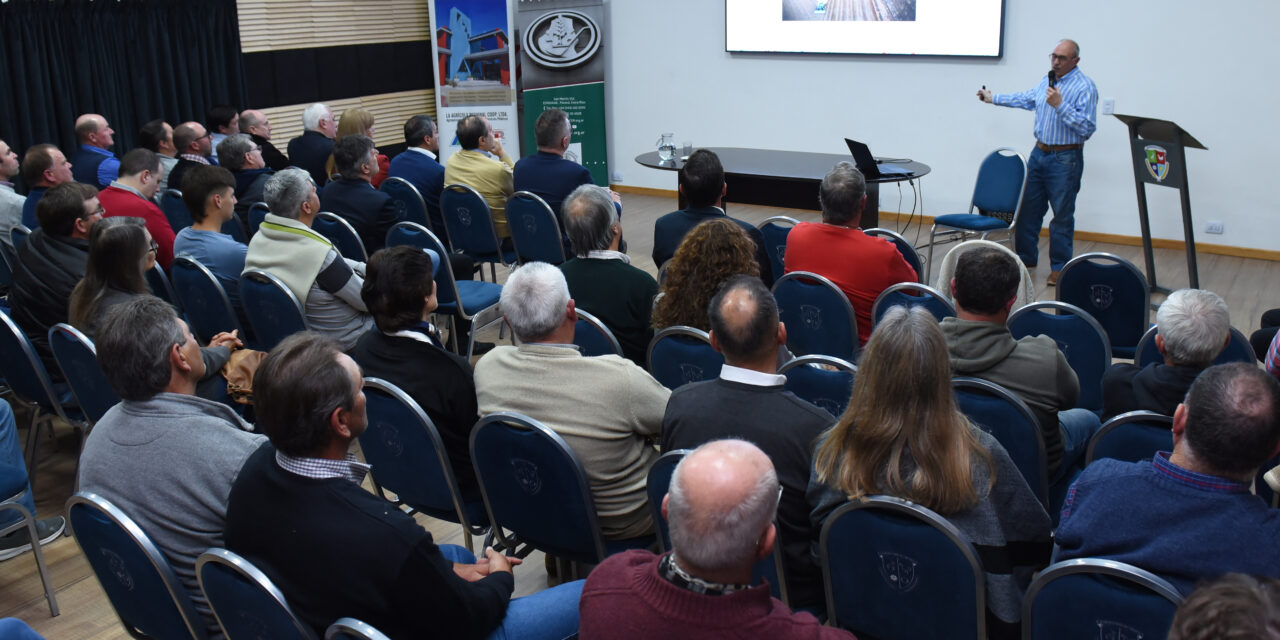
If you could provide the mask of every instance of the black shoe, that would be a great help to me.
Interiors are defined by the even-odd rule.
[[[28,527],[24,527],[0,538],[0,562],[21,554],[31,549]],[[37,520],[35,528],[41,546],[47,544],[62,534],[65,528],[65,520],[61,515]]]

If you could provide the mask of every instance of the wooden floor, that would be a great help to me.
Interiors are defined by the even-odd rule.
[[[0,563],[0,617],[20,617],[47,638],[74,640],[127,637],[73,538],[63,537],[44,547],[62,612],[57,618],[50,618],[32,553]],[[1257,328],[1258,316],[1266,309],[1280,307],[1280,294],[1273,283],[1280,281],[1280,263],[1206,254],[1200,256],[1201,285],[1222,295],[1230,307],[1233,324],[1247,334]],[[60,514],[73,486],[75,439],[71,429],[63,424],[54,442],[42,444],[36,471],[36,502],[40,516]],[[675,198],[624,193],[623,226],[633,264],[656,275],[656,269],[650,257],[654,220],[677,207]],[[517,596],[545,589],[546,577],[542,554],[536,553],[515,569]],[[1182,251],[1155,250],[1160,283],[1174,287],[1186,286],[1186,268]],[[730,204],[729,214],[755,224],[773,215],[788,215],[803,220],[818,220],[816,212],[785,210],[759,206]],[[1142,257],[1139,247],[1076,241],[1075,252],[1107,251],[1141,265]],[[463,544],[460,529],[456,525],[419,517],[439,542]],[[882,225],[900,231],[918,247],[927,242],[928,229],[913,225],[900,228],[882,214]],[[1045,259],[1034,273],[1042,299],[1053,299],[1053,290],[1043,285],[1049,269]],[[26,413],[17,406],[19,426],[26,426]],[[934,257],[938,263],[949,247],[942,246]],[[495,330],[480,339],[497,340]],[[1047,254],[1047,239],[1042,239],[1041,252]],[[497,270],[500,282],[505,279],[505,269]]]

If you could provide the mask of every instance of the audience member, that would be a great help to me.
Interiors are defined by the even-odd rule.
[[[85,275],[72,292],[69,301],[69,322],[92,339],[97,335],[100,322],[110,309],[132,298],[150,294],[145,274],[156,265],[156,250],[154,241],[140,217],[115,216],[95,224],[89,235],[89,250]]]
[[[113,130],[103,116],[96,114],[83,114],[75,120],[75,132],[78,148],[73,159],[73,174],[76,181],[100,188],[105,188],[118,177],[120,162],[110,150],[114,145]]]
[[[606,539],[627,539],[652,534],[653,524],[647,508],[646,475],[658,452],[648,443],[658,435],[670,392],[636,364],[618,356],[583,357],[572,342],[577,315],[563,273],[547,263],[529,262],[512,272],[503,288],[500,303],[507,322],[521,345],[498,347],[478,360],[474,374],[480,415],[510,410],[536,419],[562,436],[581,461],[587,473],[603,533]]]
[[[1003,252],[985,247],[965,252],[958,260],[955,275],[950,284],[958,315],[941,321],[954,375],[977,377],[1002,386],[1022,399],[1037,418],[1043,435],[1049,482],[1055,484],[1067,477],[1083,454],[1091,437],[1101,425],[1098,416],[1087,409],[1072,409],[1079,396],[1079,380],[1052,338],[1045,336],[1028,336],[1016,341],[1005,324],[1015,299],[1020,276],[1016,260]]]
[[[315,185],[303,171],[292,168],[274,174],[265,185],[264,196],[270,211],[249,244],[245,264],[246,268],[263,270],[280,279],[303,304],[308,327],[338,341],[345,351],[351,349],[360,337],[372,327],[372,320],[360,295],[363,284],[364,264],[343,258],[327,239],[311,230],[311,225],[320,208]]]
[[[1185,595],[1200,581],[1233,572],[1280,578],[1280,550],[1274,542],[1280,534],[1280,514],[1251,492],[1251,484],[1259,468],[1280,450],[1280,383],[1252,364],[1235,363],[1210,367],[1199,376],[1174,414],[1172,453],[1159,451],[1152,460],[1133,463],[1110,459],[1095,460],[1079,477],[1066,496],[1055,538],[1055,561],[1086,557],[1111,559],[1134,565],[1166,578]]]
[[[234,308],[240,310],[241,306],[238,286],[240,275],[244,270],[247,247],[221,231],[224,224],[235,217],[234,208],[237,202],[234,192],[236,181],[232,173],[224,167],[202,166],[190,171],[184,180],[183,199],[193,221],[193,225],[178,232],[174,246],[175,254],[191,257],[211,271],[222,286]]]
[[[509,238],[509,233],[505,211],[506,201],[514,192],[512,173],[513,163],[485,116],[473,114],[465,117],[457,124],[456,137],[462,149],[451,156],[445,168],[444,181],[445,185],[458,183],[467,185],[476,190],[487,202],[498,238]]]
[[[1211,582],[1203,583],[1182,602],[1173,621],[1167,640],[1275,640],[1280,638],[1280,580],[1273,578],[1258,578],[1238,573],[1229,573]]]
[[[376,148],[371,138],[361,134],[354,134],[338,139],[334,145],[334,155],[339,177],[325,186],[321,195],[321,206],[323,210],[337,214],[349,222],[359,235],[367,252],[373,253],[384,246],[387,233],[391,227],[402,220],[401,213],[389,195],[374,188],[370,181],[379,170]]]
[[[1267,372],[1280,379],[1280,334],[1277,334],[1270,344],[1264,360],[1264,365]]]
[[[427,209],[430,228],[439,238],[447,237],[439,206],[439,200],[444,184],[444,168],[438,160],[439,133],[433,120],[428,115],[415,115],[408,119],[403,127],[407,150],[395,156],[390,162],[388,176],[404,179],[415,187],[423,199]]]
[[[618,214],[608,190],[591,184],[583,184],[575,189],[565,200],[562,219],[572,241],[575,256],[560,267],[569,285],[570,293],[580,308],[596,316],[606,325],[618,340],[625,357],[641,366],[645,366],[647,347],[653,334],[650,324],[653,301],[658,289],[657,281],[646,272],[631,265],[629,256],[620,251],[622,231]]]
[[[314,103],[305,109],[301,117],[304,131],[301,135],[290,140],[287,147],[287,154],[293,165],[306,170],[318,186],[324,186],[328,180],[324,167],[333,150],[333,139],[336,134],[336,121],[330,108],[322,103]]]
[[[139,131],[139,147],[150,150],[158,155],[162,169],[157,194],[153,199],[159,202],[161,195],[170,188],[179,189],[179,185],[170,186],[169,177],[178,163],[177,150],[173,141],[173,135],[174,131],[171,125],[162,119],[156,119],[145,124]]]
[[[917,275],[892,242],[884,239],[868,236],[860,229],[860,219],[867,200],[864,178],[860,171],[849,162],[840,162],[823,178],[818,199],[822,208],[822,222],[802,222],[794,227],[787,236],[785,259],[785,272],[806,271],[823,276],[840,288],[849,299],[856,316],[860,344],[865,344],[872,333],[873,323],[871,315],[875,300],[887,288],[897,283],[916,281]]]
[[[758,276],[759,267],[750,238],[732,220],[712,219],[701,223],[688,233],[666,268],[666,275],[652,313],[652,325],[656,329],[682,325],[707,331],[711,328],[707,311],[710,300],[723,283],[732,276],[739,274]]]
[[[345,137],[353,135],[360,135],[373,139],[375,130],[374,124],[375,119],[372,113],[362,108],[353,108],[345,111],[339,120],[334,141],[335,145]],[[389,166],[389,160],[386,155],[375,151],[376,157],[376,172],[372,175],[370,182],[375,189],[379,187],[388,174]],[[331,175],[339,170],[332,154],[326,163],[326,173]]]
[[[799,398],[785,389],[786,377],[777,374],[777,351],[786,343],[786,327],[779,321],[777,306],[771,293],[756,276],[739,275],[729,278],[709,304],[711,346],[726,358],[718,379],[687,384],[673,391],[665,412],[662,430],[662,450],[690,449],[710,441],[725,438],[742,438],[760,447],[772,460],[784,490],[778,506],[778,541],[783,551],[790,603],[797,608],[822,611],[825,607],[822,575],[810,552],[809,509],[805,494],[812,465],[812,445],[836,420],[829,413]]]
[[[479,564],[468,550],[452,545],[436,546],[429,532],[403,512],[359,486],[370,467],[355,460],[350,447],[368,425],[360,368],[332,341],[310,332],[293,335],[274,349],[260,365],[253,386],[258,423],[273,445],[259,450],[247,461],[232,490],[227,521],[226,546],[263,570],[281,590],[299,616],[320,635],[337,617],[356,617],[392,637],[481,638],[491,633],[500,638],[563,638],[576,634],[581,581],[563,585],[521,599],[509,600],[515,584],[510,566],[521,562],[488,548]]]
[[[21,176],[29,191],[22,212],[22,224],[33,230],[40,226],[36,210],[39,202],[48,190],[57,185],[73,181],[72,166],[61,151],[51,144],[38,144],[28,148],[21,162]]]
[[[572,134],[572,127],[567,114],[562,110],[554,108],[543,112],[535,122],[536,153],[522,158],[515,163],[513,170],[513,187],[515,191],[526,191],[541,197],[558,217],[562,214],[562,204],[569,195],[580,186],[594,183],[590,171],[579,162],[564,157],[569,150]],[[609,192],[614,203],[621,202],[616,193]]]
[[[273,171],[279,171],[290,166],[289,158],[278,150],[271,142],[271,124],[268,117],[260,110],[249,109],[241,112],[238,123],[240,133],[248,134],[253,142],[260,147],[262,156],[266,166]]]
[[[1017,638],[1023,594],[1035,571],[1045,565],[1050,553],[1051,523],[1048,515],[1003,447],[994,437],[969,422],[958,410],[952,390],[948,363],[940,357],[947,347],[937,321],[926,309],[896,306],[887,312],[864,349],[849,407],[816,449],[809,498],[813,506],[812,529],[815,542],[828,515],[847,501],[879,494],[896,496],[934,511],[946,518],[983,552],[989,634],[994,638]]]
[[[247,219],[248,209],[252,204],[263,201],[263,193],[266,182],[274,172],[271,168],[266,167],[260,147],[246,134],[233,134],[225,138],[217,147],[219,164],[232,172],[236,182],[235,195],[237,203],[233,211],[243,219]]]
[[[119,167],[120,177],[99,193],[100,202],[105,211],[104,217],[134,217],[143,219],[149,232],[157,247],[156,260],[167,272],[172,262],[175,233],[163,211],[153,202],[153,196],[157,193],[159,181],[163,176],[159,156],[153,152],[139,148],[126,153]]]
[[[582,592],[580,638],[643,639],[670,637],[724,638],[854,638],[849,632],[821,625],[810,613],[794,613],[771,595],[769,585],[750,586],[754,564],[769,555],[776,540],[776,527],[772,524],[781,487],[768,455],[744,440],[717,440],[698,447],[677,465],[661,509],[669,521],[673,552],[660,556],[639,549],[610,556],[591,573]]]
[[[710,150],[700,149],[692,153],[679,172],[679,190],[687,203],[687,208],[661,216],[655,224],[652,257],[655,266],[660,268],[673,257],[688,233],[702,222],[710,219],[725,218],[737,224],[755,244],[755,257],[761,279],[768,285],[772,284],[774,276],[760,230],[749,224],[737,219],[728,217],[723,208],[723,197],[727,188],[724,178],[724,171],[718,156]]]
[[[0,140],[0,241],[12,248],[13,246],[10,236],[12,228],[22,224],[22,212],[27,197],[16,194],[12,180],[19,174],[20,168],[17,155],[5,141]]]
[[[1199,289],[1181,289],[1170,294],[1158,309],[1156,319],[1159,331],[1153,340],[1164,361],[1143,366],[1123,363],[1112,365],[1102,379],[1103,421],[1133,410],[1145,410],[1171,416],[1196,377],[1211,364],[1230,340],[1230,318],[1227,304],[1216,293]]]
[[[9,402],[0,399],[0,475],[6,488],[22,488],[24,492],[18,501],[33,517],[38,515],[28,478],[28,474],[13,412]],[[0,561],[7,560],[32,549],[30,531],[25,527],[0,537]],[[65,529],[65,521],[62,515],[36,519],[37,543],[42,546],[58,538]],[[8,527],[22,518],[17,510],[6,510],[0,513],[0,528]],[[1,632],[0,637],[5,637]]]
[[[208,158],[212,153],[211,137],[207,129],[198,122],[187,122],[180,125],[174,130],[173,137],[174,145],[179,153],[179,159],[172,171],[168,176],[168,183],[171,188],[181,190],[183,177],[188,170],[197,166],[212,164]]]
[[[221,633],[199,587],[194,570],[195,559],[210,547],[224,547],[223,535],[231,486],[249,455],[266,441],[263,436],[249,433],[250,426],[226,405],[195,396],[196,384],[206,375],[206,363],[188,327],[167,303],[145,294],[125,301],[106,314],[94,343],[109,384],[122,401],[107,411],[90,432],[80,457],[79,487],[105,497],[133,519],[161,550],[194,599],[211,635]]]
[[[208,108],[205,125],[211,134],[211,147],[216,148],[227,136],[239,133],[239,114],[235,107],[224,104],[218,104]]]

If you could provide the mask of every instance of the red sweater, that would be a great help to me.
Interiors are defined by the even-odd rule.
[[[148,231],[157,244],[157,261],[167,272],[174,257],[173,249],[175,234],[162,210],[155,204],[127,190],[109,186],[101,191],[98,196],[101,205],[105,211],[104,217],[123,216],[143,218]]]
[[[694,637],[704,640],[748,638],[793,639],[852,639],[853,635],[846,631],[823,626],[810,614],[793,612],[781,602],[772,598],[768,584],[727,595],[713,596],[698,594],[675,585],[659,576],[657,567],[661,557],[644,550],[632,550],[609,557],[592,571],[585,584],[580,601],[580,639],[589,640],[596,638],[649,640],[653,638]]]

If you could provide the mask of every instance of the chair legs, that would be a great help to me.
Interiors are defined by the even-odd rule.
[[[7,509],[17,509],[23,520],[23,524],[27,530],[39,572],[45,592],[45,596],[50,609],[51,617],[59,616],[59,611],[50,574],[44,558],[39,536],[36,527],[36,519],[33,513],[29,512],[23,505],[17,502],[15,497],[14,501],[0,505],[0,511]],[[31,492],[29,477],[27,490]]]

